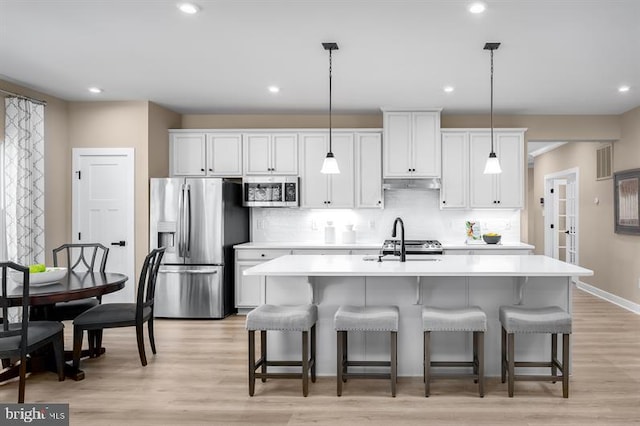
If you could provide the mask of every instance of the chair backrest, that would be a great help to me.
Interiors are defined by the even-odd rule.
[[[0,338],[22,335],[21,346],[21,353],[26,355],[27,345],[27,338],[29,314],[29,268],[17,264],[13,262],[0,262],[2,286],[2,293],[0,296],[0,303],[2,310],[2,329],[0,329]],[[21,328],[9,328],[9,314],[8,316],[9,300],[4,296],[7,294],[8,274],[11,271],[16,271],[23,274],[22,311]]]
[[[146,257],[142,268],[139,280],[137,292],[137,299],[136,314],[137,320],[141,320],[143,315],[143,311],[145,307],[149,307],[153,310],[156,281],[161,261],[165,251],[165,246],[157,249],[153,249]]]
[[[65,244],[53,249],[53,258],[54,266],[63,266],[58,264],[58,256],[61,251],[64,251],[66,258],[66,265],[69,271],[86,267],[86,271],[94,271],[96,260],[99,260],[99,272],[105,272],[106,265],[109,249],[101,244],[97,243],[79,243],[75,244]]]

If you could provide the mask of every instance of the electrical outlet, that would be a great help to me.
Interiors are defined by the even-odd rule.
[[[312,220],[311,225],[311,229],[314,230],[318,230],[318,226],[316,220]]]
[[[375,225],[376,225],[374,220],[370,220],[369,223],[369,229],[375,229]]]
[[[257,229],[262,230],[264,230],[264,219],[258,219],[257,222]]]

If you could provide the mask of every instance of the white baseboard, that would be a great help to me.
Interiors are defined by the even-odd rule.
[[[576,286],[579,289],[595,296],[625,309],[636,314],[640,315],[640,304],[633,302],[608,292],[593,286],[580,281],[578,281]]]

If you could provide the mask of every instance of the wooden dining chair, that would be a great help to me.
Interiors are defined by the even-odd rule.
[[[20,361],[19,370],[19,382],[18,403],[24,402],[27,367],[27,354],[51,344],[55,355],[59,382],[64,380],[64,352],[63,329],[62,323],[55,321],[29,321],[29,268],[10,262],[0,262],[2,280],[2,295],[7,294],[8,272],[15,271],[14,273],[23,274],[22,295],[22,319],[18,322],[10,323],[8,312],[9,303],[7,298],[0,296],[0,303],[2,311],[2,327],[0,331],[0,357],[3,361],[3,367],[8,367],[7,359],[19,357]]]
[[[53,249],[53,260],[54,266],[66,266],[69,271],[94,271],[105,272],[109,249],[103,245],[98,243],[76,243],[72,244],[65,244]],[[101,303],[101,298],[97,297],[56,303],[49,315],[49,319],[60,321],[73,319],[83,312]]]
[[[97,348],[101,346],[102,335],[104,328],[111,328],[135,326],[140,359],[143,366],[147,366],[144,344],[143,329],[144,323],[148,322],[148,331],[152,352],[156,354],[153,325],[154,316],[153,312],[156,281],[159,268],[165,249],[165,247],[153,250],[146,256],[139,279],[136,303],[111,303],[98,305],[86,311],[75,318],[73,322],[74,327],[73,342],[73,367],[79,368],[83,335],[83,331],[95,332]]]

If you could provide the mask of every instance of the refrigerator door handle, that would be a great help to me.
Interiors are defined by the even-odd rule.
[[[184,185],[181,186],[180,195],[178,201],[178,239],[177,243],[178,249],[178,257],[184,257],[183,242],[183,236],[184,232],[183,225],[184,196]]]
[[[216,274],[219,272],[216,270],[159,270],[158,273],[165,274]]]
[[[191,243],[191,188],[187,183],[186,188],[186,204],[185,215],[186,233],[185,231],[186,238],[185,253],[185,257],[190,257]]]

